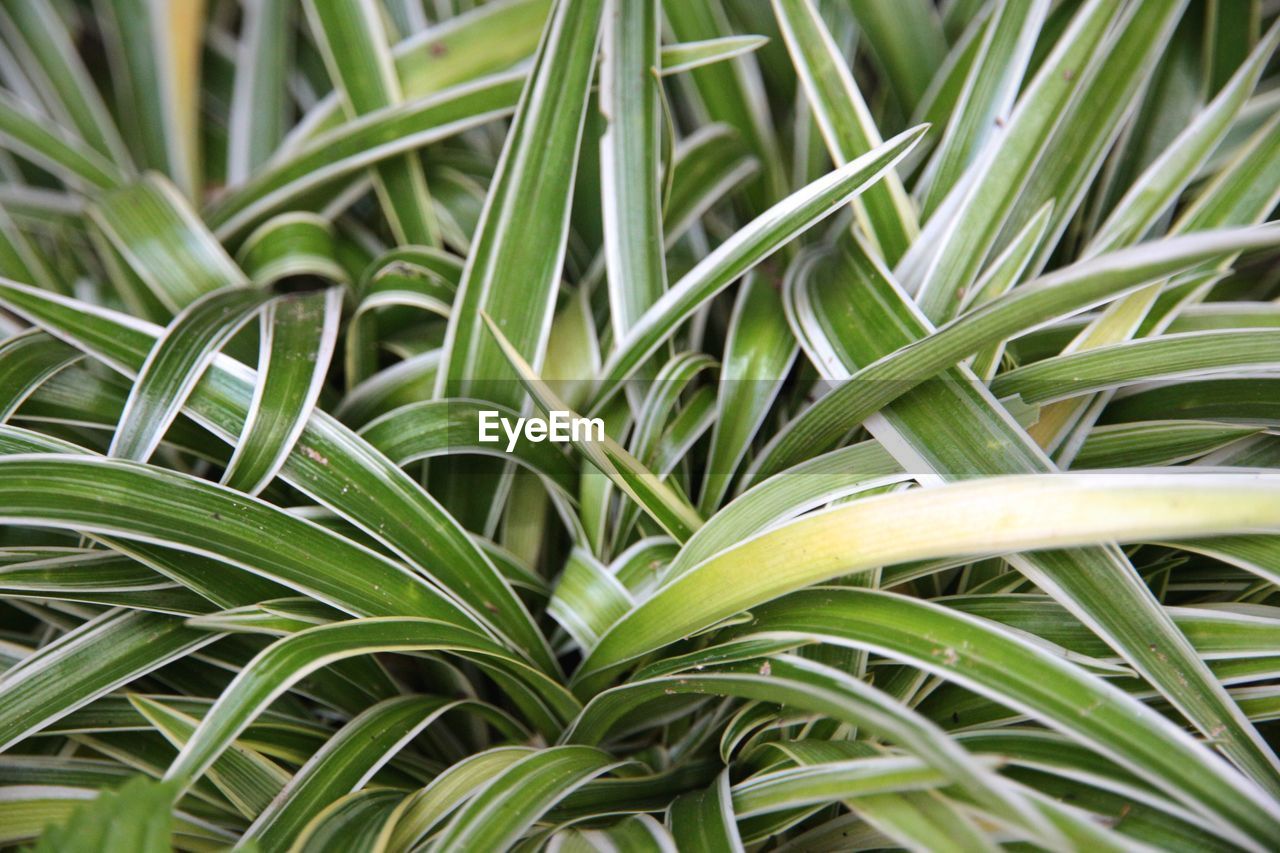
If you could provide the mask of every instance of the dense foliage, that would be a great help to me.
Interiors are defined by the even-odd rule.
[[[1280,138],[1279,5],[1253,0],[4,0],[0,29],[0,843],[52,850],[703,850],[1276,849],[1280,833],[1280,290]],[[555,411],[604,421],[605,440],[481,442],[487,412],[512,420]]]

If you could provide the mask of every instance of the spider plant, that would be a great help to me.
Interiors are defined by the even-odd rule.
[[[1276,849],[1280,832],[1280,282],[1280,117],[1277,3],[1243,0],[5,0],[0,18],[0,845],[54,850],[993,850]],[[544,442],[531,426],[487,433],[542,418],[602,426]]]

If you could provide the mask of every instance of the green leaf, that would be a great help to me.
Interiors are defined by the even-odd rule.
[[[1274,757],[1257,743],[1258,736],[1157,605],[1152,594],[1124,555],[1114,547],[1013,555],[1012,565],[1087,621],[1202,732],[1221,733],[1223,749],[1267,787],[1277,787]],[[961,368],[943,375],[952,381],[934,382],[898,399],[870,429],[908,470],[915,469],[926,482],[1021,472],[1052,472],[1056,468],[986,390]],[[838,288],[841,278],[829,278],[813,293],[817,310],[805,317],[806,325],[830,354],[828,362],[846,368],[868,362],[929,332],[928,323],[915,312],[886,270],[865,253],[845,254],[846,283],[858,281],[858,288]],[[861,313],[851,313],[850,300],[857,291]]]
[[[431,497],[390,461],[328,416],[316,411],[280,472],[287,481],[323,496],[321,500],[387,542],[425,573],[427,566],[470,605],[471,619],[488,625],[491,606],[512,617],[503,619],[500,634],[511,632],[523,640],[515,646],[549,671],[555,671],[545,641],[509,586],[477,547]],[[156,328],[69,300],[60,301],[31,289],[0,283],[0,298],[13,307],[18,301],[47,327],[56,327],[60,335],[89,350],[125,373],[135,374],[160,335]],[[187,402],[202,424],[230,444],[241,433],[252,396],[252,373],[227,359],[215,361]],[[431,532],[424,535],[423,522],[430,522]]]
[[[406,849],[419,843],[428,832],[462,803],[470,799],[490,781],[508,768],[527,757],[537,754],[531,747],[505,746],[477,752],[453,764],[423,788],[409,797],[401,809],[391,837],[391,844],[397,849]]]
[[[701,524],[702,520],[685,499],[618,444],[602,430],[582,429],[582,437],[573,439],[573,444],[596,467],[678,541],[685,541]],[[548,413],[555,411],[567,412],[570,419],[582,417],[568,409],[520,356],[487,314],[485,320],[494,339],[539,408]]]
[[[673,801],[668,814],[668,825],[676,844],[700,850],[735,853],[744,849],[739,835],[727,772],[718,775],[716,782],[706,790],[684,795]]]
[[[1184,4],[1180,2],[1141,5],[1132,9],[1103,0],[1084,4],[1030,83],[1025,88],[1002,136],[987,147],[969,174],[934,215],[897,270],[909,292],[916,294],[924,313],[935,322],[949,318],[962,291],[970,287],[991,249],[1000,247],[1000,235],[1021,226],[1020,211],[1028,218],[1047,200],[1056,199],[1052,235],[1073,212],[1083,183],[1105,152],[1132,97],[1154,67],[1149,58],[1160,45]],[[1109,50],[1099,50],[1117,20],[1121,28]],[[1062,165],[1068,155],[1071,159],[1069,175]]]
[[[1093,254],[1140,239],[1173,202],[1220,142],[1256,85],[1268,59],[1280,41],[1280,27],[1273,27],[1224,89],[1196,117],[1192,124],[1182,131],[1168,149],[1150,165],[1127,192],[1090,242],[1089,252]]]
[[[1244,247],[1268,245],[1280,235],[1272,228],[1200,234],[1142,245],[1063,268],[977,307],[915,342],[901,342],[897,349],[878,358],[869,351],[866,366],[840,379],[842,383],[777,434],[768,449],[753,463],[751,482],[786,468],[806,455],[833,447],[851,428],[903,394],[986,345],[1011,337],[1059,317],[1112,299],[1149,283]],[[791,276],[797,299],[805,298],[805,282],[820,272],[830,274],[832,265],[816,254],[799,260]],[[892,306],[890,311],[906,311],[906,296],[898,296],[904,307]]]
[[[743,56],[726,63],[718,63],[694,69],[689,75],[691,90],[696,92],[696,98],[690,98],[711,121],[727,124],[739,133],[759,162],[761,171],[760,180],[752,182],[747,188],[753,210],[761,211],[783,198],[787,191],[781,153],[762,87],[759,71],[751,57]],[[722,0],[669,0],[662,4],[667,24],[678,40],[687,43],[723,38],[729,35],[727,16]]]
[[[1006,372],[992,383],[992,391],[998,396],[1017,394],[1026,402],[1039,403],[1087,392],[1119,387],[1129,383],[1201,375],[1218,371],[1264,371],[1274,368],[1280,358],[1280,336],[1269,330],[1238,330],[1223,332],[1206,332],[1164,336],[1100,347],[1044,360]]]
[[[571,850],[596,851],[623,849],[640,853],[672,853],[676,850],[674,842],[667,830],[650,816],[641,814],[626,818],[610,826],[598,829],[581,829],[569,828],[554,836],[548,848],[566,852]]]
[[[932,604],[888,593],[851,589],[825,589],[798,593],[753,612],[752,623],[730,630],[733,637],[769,637],[777,631],[838,639],[905,661],[1039,717],[1048,724],[1091,742],[1106,742],[1106,754],[1129,769],[1161,781],[1162,788],[1188,808],[1205,816],[1219,834],[1236,839],[1241,830],[1260,840],[1270,833],[1277,818],[1270,798],[1232,772],[1217,756],[1172,724],[1104,682],[1084,677],[1080,670],[1036,646],[999,631],[982,620],[953,613]],[[1226,785],[1234,790],[1224,796]]]
[[[90,211],[90,215],[153,295],[169,310],[176,313],[207,294],[230,285],[247,283],[246,278],[171,184],[158,176],[150,175],[141,181],[106,195]]]
[[[991,10],[973,61],[947,125],[922,179],[925,187],[922,204],[923,216],[927,218],[962,177],[965,171],[1003,123],[1007,121],[1037,38],[1048,11],[1048,3],[1001,0]]]
[[[289,778],[288,774],[254,750],[242,744],[233,744],[210,769],[209,778],[245,817],[252,818],[262,812],[280,792]],[[147,697],[129,696],[135,708],[176,748],[181,749],[196,730],[200,721]]]
[[[363,116],[395,105],[402,99],[379,7],[373,0],[308,0],[304,8],[348,118]],[[439,244],[439,228],[432,208],[422,164],[415,154],[409,153],[381,162],[374,171],[374,182],[384,211],[396,243]]]
[[[111,456],[145,462],[153,454],[166,430],[178,415],[187,398],[218,351],[272,297],[270,292],[254,288],[233,286],[213,292],[196,300],[175,317],[144,362],[124,408],[109,451]],[[254,424],[251,414],[248,425]]]
[[[67,527],[156,544],[211,557],[278,582],[346,612],[363,615],[387,615],[414,610],[418,615],[456,620],[459,625],[473,624],[459,607],[401,565],[275,507],[190,476],[117,460],[59,455],[29,455],[0,458],[0,469],[9,472],[5,486],[13,495],[4,514],[10,519],[25,518],[42,525]],[[119,494],[142,488],[150,497],[144,509],[103,498],[114,487]],[[60,487],[79,481],[78,499],[60,498]]]
[[[1009,792],[995,775],[978,764],[930,722],[900,707],[891,697],[840,671],[797,657],[777,654],[763,663],[756,661],[714,669],[689,661],[679,674],[646,679],[641,672],[633,682],[600,694],[589,703],[566,737],[591,743],[603,738],[611,726],[640,709],[651,709],[656,698],[689,693],[731,696],[781,703],[792,709],[818,713],[867,730],[911,750],[996,814],[1036,833],[1037,837],[1052,842],[1053,835],[1027,802]]]
[[[77,352],[56,339],[37,331],[30,331],[15,335],[0,341],[0,388],[4,389],[5,398],[0,407],[0,422],[7,421],[34,391],[48,378],[79,359]]]
[[[135,777],[113,791],[105,791],[92,800],[76,807],[62,824],[46,829],[35,849],[39,853],[89,851],[100,853],[164,853],[170,849],[170,837],[175,823],[171,812],[172,786],[142,777]]]
[[[669,167],[669,189],[664,200],[664,229],[665,245],[668,250],[695,225],[702,216],[716,203],[739,187],[758,172],[758,163],[746,150],[733,128],[723,124],[712,124],[703,127],[677,143],[673,156],[674,163]]]
[[[132,169],[131,159],[87,68],[75,50],[73,38],[57,9],[49,0],[34,0],[6,7],[0,19],[7,43],[22,57],[24,69],[53,115],[66,118],[59,122],[74,129],[80,138],[100,154],[110,159],[127,175]]]
[[[329,288],[324,291],[296,297],[283,297],[269,303],[261,318],[259,379],[241,438],[223,476],[223,483],[248,494],[257,494],[275,477],[303,431],[319,396],[336,341],[343,292],[337,288]]]
[[[626,586],[602,564],[582,548],[576,548],[571,552],[546,610],[574,639],[582,649],[590,650],[611,624],[626,614],[635,604]]]
[[[186,628],[179,617],[122,609],[109,611],[66,634],[8,669],[0,680],[5,702],[0,714],[0,743],[6,747],[124,684],[211,642],[217,635]]]
[[[801,232],[873,184],[917,143],[924,129],[918,128],[903,133],[783,200],[755,219],[701,261],[666,292],[621,341],[602,369],[606,381],[596,395],[596,407],[612,396],[626,379],[699,307]]]
[[[658,66],[661,7],[659,0],[613,0],[605,10],[601,68],[600,108],[607,125],[600,140],[601,211],[603,215],[604,249],[614,335],[621,337],[665,291],[667,284],[662,226],[661,86],[651,71]]]
[[[309,199],[377,163],[507,115],[517,102],[524,76],[510,73],[493,76],[443,91],[436,96],[381,109],[322,134],[300,148],[288,152],[214,204],[208,211],[208,222],[220,239],[227,240],[240,236],[272,214],[297,208],[302,199]]]
[[[785,320],[780,299],[766,278],[750,278],[739,293],[730,325],[717,398],[716,415],[698,510],[708,518],[721,503],[748,448],[780,390],[798,348]]]
[[[504,849],[513,842],[548,809],[571,791],[616,765],[607,754],[593,748],[580,746],[556,746],[537,751],[502,770],[480,791],[461,808],[432,843],[430,850],[477,849]]]
[[[52,125],[48,120],[33,114],[30,108],[7,93],[0,93],[0,141],[5,149],[19,154],[46,169],[74,186],[95,189],[110,189],[123,184],[127,176],[117,166],[98,152],[76,139],[70,131]]]
[[[264,810],[246,832],[242,840],[255,842],[269,848],[290,843],[298,831],[327,805],[348,793],[361,789],[394,754],[447,712],[470,704],[423,696],[402,696],[383,701],[354,718],[305,764],[285,787],[283,793]]]
[[[367,788],[352,793],[330,805],[307,824],[295,844],[296,849],[309,853],[328,850],[349,844],[359,848],[371,847],[389,829],[397,808],[405,798],[404,793],[395,789]]]
[[[1245,425],[1226,424],[1212,421],[1182,421],[1170,420],[1111,425],[1096,427],[1091,431],[1073,462],[1072,468],[1105,468],[1127,466],[1170,465],[1189,460],[1257,433],[1258,428]]]
[[[730,547],[674,579],[610,630],[583,669],[585,673],[636,657],[791,590],[887,564],[953,555],[974,555],[1082,545],[1090,542],[1223,534],[1278,523],[1265,502],[1279,499],[1273,486],[1218,475],[1168,472],[1157,474],[1048,474],[986,478],[865,499],[808,515]],[[801,543],[806,560],[794,561],[786,543]],[[1001,517],[1002,527],[996,531],[978,521],[985,517]],[[1053,502],[1055,518],[1042,516],[1043,502]],[[753,568],[749,584],[738,576],[745,565]],[[1192,523],[1205,525],[1200,531],[1182,526]],[[1195,510],[1185,501],[1195,498]],[[1215,515],[1203,511],[1216,506]]]
[[[284,637],[265,649],[247,665],[215,703],[166,773],[166,778],[177,780],[183,789],[199,778],[260,712],[287,689],[310,672],[337,660],[377,652],[451,650],[481,658],[493,658],[533,688],[528,698],[547,703],[541,707],[546,719],[536,721],[541,727],[573,710],[576,704],[564,689],[507,653],[483,635],[437,619],[375,618],[353,620],[318,626]],[[503,679],[503,685],[511,690],[518,681]]]
[[[346,284],[349,277],[337,259],[333,225],[327,220],[314,214],[296,212],[281,214],[265,222],[246,239],[237,252],[237,261],[251,281],[264,287],[294,276],[315,276]]]
[[[728,36],[697,41],[666,45],[660,47],[661,72],[662,76],[670,76],[751,53],[767,43],[767,38],[757,35],[746,35],[742,36]]]
[[[204,0],[183,4],[153,4],[143,0],[107,0],[100,5],[105,45],[114,67],[112,77],[125,134],[140,163],[164,172],[188,198],[198,198],[201,171],[197,122],[200,86],[200,55],[204,24]]]
[[[352,389],[375,371],[378,358],[377,343],[381,329],[377,315],[385,308],[397,305],[411,307],[447,318],[451,312],[462,270],[461,260],[445,252],[424,247],[407,247],[389,251],[372,262],[362,275],[357,291],[359,303],[347,326],[346,359],[347,386]]]
[[[235,79],[228,122],[227,178],[230,185],[242,184],[252,173],[264,165],[283,140],[288,118],[287,78],[292,58],[291,31],[294,5],[286,0],[264,0],[245,5],[241,37],[236,56]]]
[[[553,0],[495,0],[410,35],[392,47],[395,71],[405,101],[416,101],[444,90],[506,70],[528,58],[535,50]],[[341,109],[338,93],[334,92],[318,101],[291,132],[284,146],[285,151],[294,151],[316,135],[332,129],[340,123]]]
[[[1280,313],[1277,256],[1280,155],[1274,0],[307,0],[20,0],[0,8],[0,846],[101,849],[656,851],[676,850],[1269,850],[1280,835],[1280,765],[1269,742],[1280,713]],[[562,442],[558,425],[585,412],[590,429]],[[509,443],[493,416],[524,423]]]
[[[937,10],[923,0],[908,0],[894,9],[872,0],[854,0],[852,6],[856,19],[866,32],[870,44],[903,106],[905,112],[910,113],[924,93],[932,74],[941,64],[945,51],[945,43]]]
[[[471,396],[510,406],[518,405],[521,393],[504,356],[484,330],[483,316],[491,316],[516,351],[538,369],[544,357],[565,246],[577,155],[588,98],[603,0],[556,4],[498,164],[450,318],[439,387],[441,396]]]
[[[774,0],[774,10],[801,82],[831,158],[839,166],[882,146],[882,139],[844,57],[840,53],[813,0]],[[853,203],[862,230],[872,240],[889,263],[896,263],[918,235],[917,215],[898,175],[888,169],[880,182],[866,189]],[[865,7],[854,11],[861,17],[871,11],[871,4],[861,4]],[[904,3],[906,10],[914,11],[918,3]]]

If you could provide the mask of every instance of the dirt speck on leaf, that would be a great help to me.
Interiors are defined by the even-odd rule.
[[[313,448],[308,446],[303,445],[300,449],[303,454],[313,461],[324,466],[328,466],[329,462],[328,458]]]

